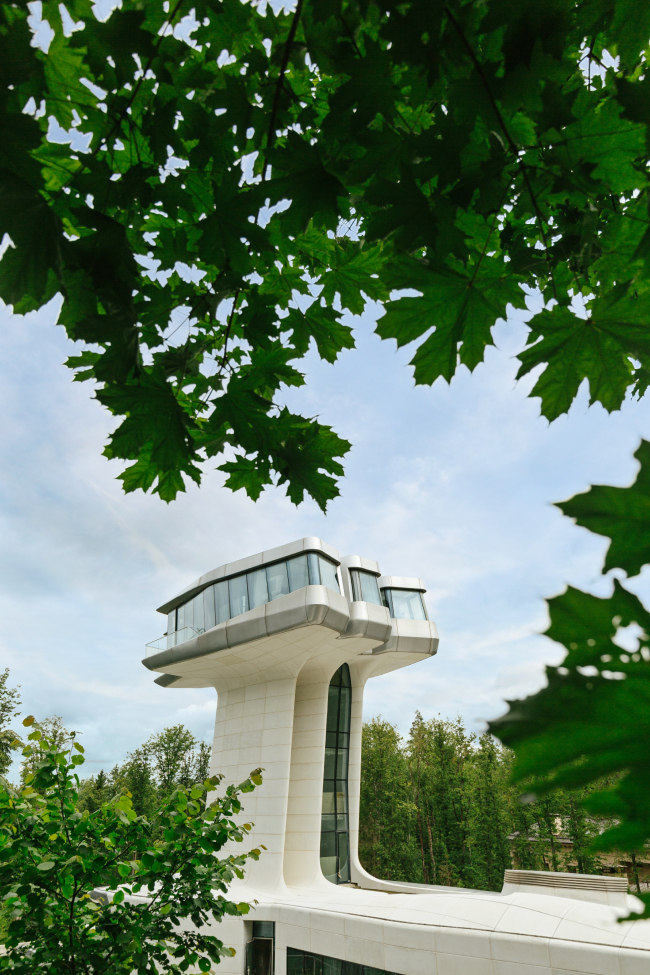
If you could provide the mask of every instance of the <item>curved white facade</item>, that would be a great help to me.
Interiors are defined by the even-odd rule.
[[[357,556],[340,559],[337,551],[317,538],[307,538],[210,571],[159,609],[173,620],[175,611],[223,579],[240,588],[242,573],[249,573],[249,592],[261,568],[269,577],[283,560],[299,559],[307,553],[328,561],[327,586],[311,584],[273,598],[270,581],[265,591],[267,601],[146,658],[143,665],[162,675],[156,682],[166,687],[216,687],[218,699],[211,769],[224,774],[226,783],[243,781],[254,767],[264,768],[263,785],[245,799],[245,817],[254,823],[250,846],[265,845],[266,851],[236,886],[236,898],[256,902],[254,918],[275,923],[275,972],[284,975],[287,947],[404,975],[516,975],[559,975],[565,971],[605,975],[633,975],[650,970],[650,922],[615,923],[617,915],[625,912],[626,895],[582,889],[551,889],[508,883],[500,893],[387,882],[370,877],[359,863],[357,853],[363,688],[368,679],[434,656],[439,643],[435,624],[426,618],[393,619],[374,594],[379,585],[393,611],[417,615],[423,580],[382,575],[376,562]],[[329,682],[342,665],[347,665],[351,687],[347,781],[350,879],[355,886],[329,883],[321,869],[321,817],[323,809]],[[244,974],[243,947],[251,939],[251,919],[227,919],[216,934],[237,949],[236,957],[222,961],[222,971]],[[355,599],[362,591],[376,602]]]

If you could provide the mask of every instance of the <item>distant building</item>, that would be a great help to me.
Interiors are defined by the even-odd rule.
[[[238,951],[234,958],[222,960],[221,971],[241,975],[293,975],[506,975],[550,975],[562,971],[599,974],[624,959],[628,975],[650,965],[650,921],[618,925],[615,916],[625,911],[627,883],[621,878],[508,871],[502,894],[386,881],[370,876],[361,865],[357,855],[363,690],[367,680],[431,658],[439,648],[436,625],[428,619],[422,579],[382,575],[377,562],[354,555],[341,559],[337,551],[316,537],[305,539],[213,569],[158,609],[168,619],[166,636],[149,645],[144,666],[162,675],[155,682],[164,687],[216,687],[218,699],[211,769],[225,774],[224,784],[242,781],[256,766],[264,768],[264,784],[245,798],[246,819],[254,822],[250,845],[267,847],[259,861],[249,866],[245,880],[233,885],[233,897],[257,903],[248,918],[228,918],[215,933]]]

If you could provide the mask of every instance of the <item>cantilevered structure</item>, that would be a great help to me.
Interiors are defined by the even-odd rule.
[[[237,885],[236,897],[256,902],[253,920],[228,918],[215,933],[238,950],[235,957],[221,963],[223,972],[252,975],[374,975],[384,971],[408,975],[555,975],[571,971],[596,975],[631,975],[650,970],[650,922],[615,923],[629,901],[624,879],[509,871],[501,893],[383,881],[366,873],[357,856],[363,689],[367,680],[431,658],[439,648],[436,626],[428,617],[422,579],[383,575],[377,563],[361,556],[344,557],[318,537],[305,539],[213,569],[159,608],[168,620],[165,637],[149,645],[144,666],[160,674],[155,683],[167,688],[215,686],[219,697],[210,770],[225,774],[224,783],[243,781],[254,767],[264,767],[264,784],[245,799],[246,818],[254,823],[250,845],[267,847],[258,863],[250,863],[245,880]]]

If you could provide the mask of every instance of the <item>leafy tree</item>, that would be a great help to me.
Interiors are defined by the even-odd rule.
[[[40,763],[45,758],[41,748],[49,748],[51,743],[56,746],[61,747],[70,738],[70,733],[64,725],[61,716],[52,716],[35,723],[34,733],[40,732],[40,737],[33,739],[33,743],[25,753],[24,748],[22,752],[23,758],[20,768],[21,784],[25,784],[30,776],[38,769]],[[41,746],[41,742],[48,743]]]
[[[112,797],[124,793],[129,793],[135,813],[148,818],[153,817],[160,803],[179,785],[188,789],[206,780],[209,776],[211,748],[207,742],[198,742],[192,733],[182,725],[175,725],[153,735],[143,744],[127,755],[123,763],[115,766],[108,775],[104,771],[81,782],[79,808],[93,812]]]
[[[192,733],[180,724],[165,729],[161,732],[150,737],[143,747],[143,752],[151,763],[162,793],[168,792],[179,782],[187,786],[196,781],[201,781],[207,777],[206,756],[207,749],[207,764],[209,764],[210,748],[203,742],[200,751],[197,751],[198,742]]]
[[[18,715],[18,709],[21,702],[18,688],[8,687],[9,671],[7,667],[0,675],[0,776],[5,776],[13,760],[12,753],[20,744],[17,734],[8,727],[12,718]]]
[[[94,813],[113,798],[115,792],[111,780],[102,769],[97,775],[80,781],[79,795],[76,808],[83,812]],[[137,814],[142,814],[136,805],[131,795],[133,807]]]
[[[405,743],[391,724],[376,718],[363,727],[359,850],[361,862],[371,873],[386,879],[493,890],[501,890],[505,868],[602,873],[605,865],[597,848],[601,835],[615,823],[612,818],[590,810],[590,800],[600,789],[613,789],[622,775],[612,776],[579,788],[544,791],[536,783],[537,795],[511,783],[515,755],[487,733],[480,736],[468,733],[461,718],[451,721],[433,719],[426,721],[417,712]],[[618,848],[619,870],[631,865],[631,876],[638,889],[638,848],[633,855]],[[647,846],[642,852],[647,861]]]
[[[89,0],[71,0],[66,9],[44,0],[42,11],[53,36],[48,45],[33,46],[25,1],[0,8],[0,231],[12,241],[0,263],[0,297],[22,314],[61,294],[60,322],[82,349],[68,360],[78,379],[94,381],[98,400],[120,420],[104,453],[130,463],[120,476],[126,491],[153,489],[168,501],[184,488],[184,477],[200,481],[202,462],[219,457],[229,486],[257,498],[267,483],[283,483],[296,504],[309,493],[323,509],[335,494],[348,444],[323,424],[288,410],[282,390],[305,383],[297,365],[312,343],[328,363],[355,343],[340,311],[361,312],[368,298],[385,304],[376,332],[401,344],[417,343],[412,363],[416,384],[451,379],[461,363],[472,371],[482,360],[496,319],[538,288],[546,305],[532,320],[518,375],[545,366],[532,391],[550,420],[567,410],[585,379],[592,399],[613,411],[628,393],[644,394],[650,373],[647,325],[650,297],[650,227],[648,215],[649,81],[644,69],[650,31],[650,7],[621,0],[490,1],[299,0],[291,12],[236,0],[125,0],[102,23]]]
[[[144,746],[136,749],[128,755],[126,761],[112,770],[111,777],[113,788],[131,794],[133,807],[137,814],[149,818],[153,816],[159,804],[159,790],[156,783],[149,754]]]
[[[21,789],[0,788],[0,860],[3,864],[0,890],[12,914],[0,967],[16,972],[53,971],[74,974],[184,972],[193,967],[207,973],[222,956],[233,953],[210,931],[225,914],[240,915],[248,912],[248,904],[235,904],[227,899],[227,887],[235,876],[242,877],[247,858],[257,859],[260,851],[218,857],[226,841],[242,841],[250,827],[235,825],[233,818],[241,812],[240,795],[251,791],[262,781],[258,770],[238,786],[228,786],[223,798],[215,799],[212,791],[221,779],[217,776],[189,790],[179,786],[164,802],[152,822],[135,814],[130,798],[124,794],[89,812],[78,811],[79,783],[76,769],[83,763],[83,749],[72,732],[63,743],[38,729],[32,731],[23,754],[28,762],[36,749],[41,759]]]
[[[611,596],[603,599],[571,587],[548,603],[551,622],[546,635],[566,648],[567,654],[560,667],[546,667],[547,687],[523,700],[510,702],[509,712],[490,724],[491,731],[515,751],[514,781],[534,778],[530,790],[538,793],[541,801],[556,789],[578,790],[591,785],[589,794],[581,800],[588,814],[610,820],[607,828],[589,842],[584,858],[605,850],[639,851],[650,841],[650,754],[646,745],[650,731],[650,615],[643,602],[615,577]],[[603,571],[617,568],[634,577],[650,559],[648,516],[650,509],[650,443],[643,441],[636,454],[641,466],[635,484],[626,488],[596,486],[558,506],[581,526],[611,539]],[[638,632],[637,649],[625,649],[624,631],[631,626]],[[645,917],[650,917],[650,895],[644,894]]]
[[[360,860],[373,875],[388,879],[418,879],[417,867],[418,855],[415,826],[415,812],[405,755],[400,746],[401,740],[395,727],[379,716],[364,724],[362,734],[362,768],[360,797],[359,852]]]
[[[485,733],[480,736],[469,770],[469,830],[471,841],[473,871],[481,886],[494,890],[501,890],[503,883],[504,871],[512,866],[509,836],[512,827],[508,813],[507,767],[503,759],[502,750],[491,735]]]

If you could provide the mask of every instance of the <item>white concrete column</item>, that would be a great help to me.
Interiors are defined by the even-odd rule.
[[[295,694],[295,677],[262,681],[231,687],[226,679],[218,682],[219,695],[211,764],[211,774],[224,773],[223,785],[236,784],[245,780],[253,769],[263,768],[263,784],[250,793],[242,795],[243,820],[255,824],[244,847],[232,846],[232,852],[264,845],[266,849],[258,862],[249,861],[246,870],[248,883],[261,890],[271,892],[283,884],[283,861]]]

